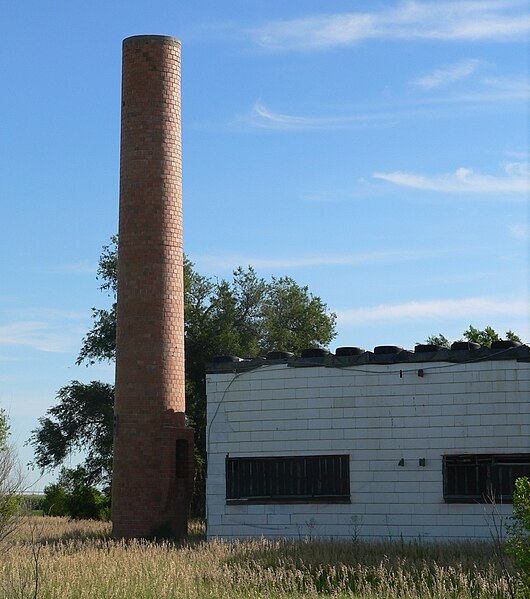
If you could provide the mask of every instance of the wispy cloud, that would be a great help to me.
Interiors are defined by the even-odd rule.
[[[504,176],[498,176],[486,174],[479,174],[468,168],[458,168],[455,172],[432,176],[400,171],[383,173],[378,171],[372,175],[376,179],[383,180],[399,186],[447,194],[459,194],[518,195],[530,193],[530,171],[528,163],[509,163],[504,166]]]
[[[355,44],[370,39],[396,39],[458,41],[465,40],[497,42],[524,40],[530,30],[530,13],[525,1],[517,0],[460,0],[433,2],[423,2],[408,0],[399,3],[393,8],[370,12],[353,12],[317,15],[296,19],[270,22],[248,32],[254,42],[265,48],[278,51],[301,50],[319,50]]]
[[[498,90],[505,94],[510,94],[513,96],[519,95],[520,97],[528,94],[530,83],[527,75],[525,76],[516,78],[514,77],[488,77],[481,80],[483,84],[493,90]]]
[[[303,256],[261,257],[233,254],[193,255],[191,260],[202,268],[215,271],[217,269],[232,270],[240,266],[250,265],[258,269],[300,268],[326,266],[355,266],[372,263],[387,263],[417,260],[440,254],[440,250],[388,250],[362,253]]]
[[[248,115],[240,117],[235,121],[256,128],[289,131],[314,130],[353,129],[358,129],[370,127],[388,126],[396,122],[396,115],[391,111],[384,113],[372,113],[344,115],[305,116],[276,112],[267,107],[262,102],[257,101]]]
[[[427,90],[431,90],[437,88],[444,87],[467,78],[475,72],[483,62],[475,59],[468,59],[450,65],[446,65],[438,68],[429,73],[422,76],[413,81],[414,85]]]
[[[529,150],[516,150],[510,149],[504,151],[504,154],[512,159],[515,159],[521,162],[526,162],[530,161],[530,154]]]
[[[70,310],[66,310],[54,308],[38,307],[28,307],[24,308],[17,308],[10,311],[10,313],[18,319],[44,322],[71,321],[86,321],[88,316],[87,312]]]
[[[18,362],[20,361],[20,357],[15,357],[11,355],[1,355],[0,353],[0,363],[11,362]]]
[[[477,106],[494,103],[500,106],[500,102],[510,102],[527,101],[530,97],[530,81],[526,75],[521,76],[503,77],[492,77],[482,78],[466,91],[461,90],[453,94],[431,100],[434,103],[442,104],[457,103],[463,105]]]
[[[372,181],[368,181],[364,178],[360,177],[355,180],[353,185],[346,188],[332,188],[320,190],[312,190],[301,193],[300,198],[304,202],[320,204],[327,204],[362,199],[364,200],[370,196],[374,190],[378,193],[376,186]]]
[[[44,352],[72,352],[78,349],[80,340],[85,332],[89,315],[85,313],[39,307],[18,309],[12,312],[14,319],[10,322],[0,325],[0,347],[21,346]]]
[[[498,110],[506,110],[505,103],[526,101],[530,100],[530,82],[526,76],[516,76],[509,78],[482,78],[467,89],[432,97],[416,97],[412,100],[395,101],[390,105],[381,105],[375,108],[362,106],[351,109],[350,113],[342,114],[301,115],[271,109],[258,99],[247,114],[237,116],[228,124],[232,127],[241,127],[256,129],[283,131],[295,131],[360,129],[380,127],[391,127],[406,119],[431,118],[440,118],[457,115],[461,117],[465,110],[473,112],[482,107]],[[438,87],[443,86],[441,73],[438,77]],[[431,85],[437,85],[433,74]],[[424,87],[427,91],[427,78]]]
[[[529,309],[528,302],[521,300],[501,300],[485,297],[470,297],[470,298],[415,301],[396,304],[383,304],[375,306],[341,310],[335,310],[339,326],[403,320],[421,320],[441,318],[452,320],[465,318],[474,319],[488,317],[510,316],[512,318],[523,318],[528,317]]]
[[[78,262],[47,267],[38,268],[39,272],[43,272],[53,274],[95,274],[97,270],[96,265],[87,261],[88,260],[83,260]]]
[[[74,335],[70,335],[63,330],[52,327],[49,323],[40,321],[17,321],[6,325],[0,326],[0,345],[17,346],[22,346],[29,347],[36,350],[46,352],[63,352],[74,351],[79,342],[79,334]]]
[[[515,238],[524,241],[530,240],[530,224],[524,223],[516,223],[509,227],[510,234]]]

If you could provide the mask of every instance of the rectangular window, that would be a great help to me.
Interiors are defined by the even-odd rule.
[[[465,454],[461,455],[443,455],[444,497],[445,502],[477,502],[482,503],[489,502],[493,497],[497,502],[511,503],[516,479],[523,476],[530,476],[530,454]]]
[[[311,502],[350,503],[349,455],[321,455],[315,456],[244,457],[226,458],[226,499],[228,504],[239,503],[307,503]]]

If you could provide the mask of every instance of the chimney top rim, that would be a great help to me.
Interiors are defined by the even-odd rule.
[[[123,47],[134,45],[154,43],[159,44],[163,44],[181,46],[181,41],[174,37],[170,36],[151,34],[144,35],[136,35],[128,37],[123,40]]]

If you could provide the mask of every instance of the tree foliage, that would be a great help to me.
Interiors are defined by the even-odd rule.
[[[7,448],[9,434],[10,428],[8,421],[7,416],[4,410],[0,408],[0,451],[1,451]]]
[[[0,543],[6,539],[17,528],[19,511],[21,506],[20,501],[23,481],[19,466],[14,449],[9,442],[9,425],[7,416],[4,410],[0,409]]]
[[[513,556],[519,575],[519,597],[530,597],[530,481],[528,477],[523,477],[516,480],[513,498],[513,510],[512,523],[508,529],[509,536],[507,546],[509,553]]]
[[[57,404],[49,409],[46,416],[39,419],[39,427],[32,432],[30,440],[35,452],[35,463],[42,471],[59,466],[65,462],[71,451],[84,450],[88,453],[84,463],[87,484],[109,483],[112,463],[112,429],[114,394],[114,389],[112,385],[96,381],[86,384],[75,380],[60,389],[56,396]]]
[[[336,317],[321,299],[289,277],[272,278],[269,282],[259,277],[252,267],[235,269],[231,280],[214,281],[198,273],[191,262],[184,258],[184,295],[187,417],[190,426],[195,429],[197,471],[199,492],[195,499],[200,502],[204,483],[206,410],[205,365],[216,355],[237,355],[243,357],[256,357],[274,349],[298,352],[310,346],[327,346],[335,336]],[[30,440],[35,449],[36,463],[42,470],[61,465],[71,450],[88,448],[88,456],[84,466],[90,483],[109,482],[111,472],[113,392],[112,386],[94,381],[87,386],[75,381],[59,390],[56,403],[41,419]],[[110,245],[104,247],[97,272],[101,290],[112,296],[111,309],[93,309],[93,326],[83,339],[77,363],[91,364],[115,359],[116,344],[117,237],[113,237]]]
[[[501,336],[490,326],[486,326],[483,330],[477,328],[471,325],[464,331],[461,338],[456,341],[466,340],[470,342],[475,342],[485,347],[491,347],[492,342],[501,340]],[[452,343],[442,334],[437,335],[431,335],[426,339],[425,343],[429,344],[438,345],[449,349]],[[504,339],[510,340],[521,343],[521,339],[517,334],[510,330],[505,333]]]
[[[426,344],[436,345],[442,347],[446,348],[450,348],[451,342],[441,333],[437,335],[430,335],[425,341]]]
[[[85,519],[108,520],[110,515],[109,510],[109,498],[93,487],[86,483],[88,473],[81,465],[74,469],[62,468],[57,483],[46,486],[44,490],[45,496],[41,507],[47,515],[56,516],[64,516],[76,519]]]
[[[333,339],[335,327],[335,315],[327,315],[326,306],[319,297],[313,296],[309,291],[307,286],[301,287],[290,277],[277,278],[273,277],[264,301],[262,310],[264,322],[263,335],[264,349],[269,350],[275,349],[300,353],[303,349],[321,345],[320,340],[324,339],[328,343]]]
[[[106,292],[114,299],[110,309],[92,309],[93,327],[84,338],[80,352],[76,362],[78,365],[84,362],[88,364],[106,360],[110,361],[115,358],[116,344],[116,304],[117,282],[117,236],[113,236],[109,245],[104,246],[100,257],[97,275],[97,279],[101,281],[100,290]]]

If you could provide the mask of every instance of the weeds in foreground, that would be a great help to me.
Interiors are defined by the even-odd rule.
[[[4,597],[63,599],[74,597],[165,599],[264,599],[324,597],[366,599],[504,599],[509,596],[509,580],[495,560],[490,543],[429,544],[397,542],[368,543],[364,542],[255,540],[238,542],[204,541],[200,524],[193,525],[194,535],[181,543],[136,541],[126,542],[109,539],[109,524],[98,522],[68,521],[62,518],[39,518],[42,534],[32,541],[31,520],[23,527],[0,563],[0,589],[17,589],[21,591]],[[27,583],[34,573],[35,544],[38,543],[38,588]]]

